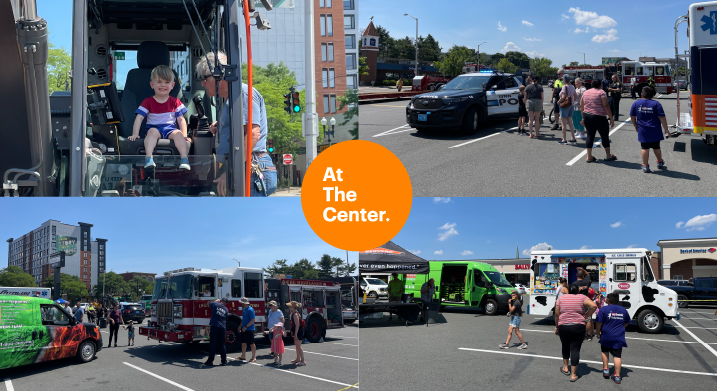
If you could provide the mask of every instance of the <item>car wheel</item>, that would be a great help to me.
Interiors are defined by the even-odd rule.
[[[687,303],[688,298],[686,296],[682,295],[678,295],[678,308],[687,308],[688,306],[688,301]]]
[[[463,124],[463,129],[462,127],[463,132],[469,134],[473,134],[478,131],[481,120],[480,116],[478,112],[475,107],[471,107],[464,115]]]
[[[96,346],[94,342],[90,340],[87,340],[80,344],[77,353],[77,358],[80,362],[85,363],[91,361],[94,357],[96,353]]]
[[[484,311],[486,315],[496,315],[498,311],[498,304],[496,300],[494,299],[487,299],[484,307]]]
[[[368,297],[373,299],[377,299],[378,297],[378,296],[377,292],[373,291],[371,291],[370,293],[369,291]]]
[[[650,309],[645,309],[638,314],[638,326],[643,332],[653,334],[661,332],[663,328],[664,324],[664,320],[662,316],[658,313]]]
[[[226,335],[226,348],[227,352],[235,352],[240,350],[241,345],[239,337],[239,325],[235,321],[231,320],[227,320]]]
[[[324,333],[324,328],[323,326],[316,316],[314,316],[307,322],[305,335],[309,342],[314,343],[318,343]]]

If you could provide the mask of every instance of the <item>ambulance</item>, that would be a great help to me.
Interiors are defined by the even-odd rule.
[[[631,248],[627,249],[587,250],[567,250],[535,251],[531,252],[531,291],[527,313],[531,315],[551,315],[555,307],[560,278],[566,278],[569,285],[577,281],[577,268],[583,268],[588,272],[591,278],[593,290],[604,296],[611,292],[619,295],[620,305],[626,308],[631,318],[644,333],[657,333],[662,332],[666,318],[679,320],[677,294],[672,290],[658,284],[650,266],[651,250]]]

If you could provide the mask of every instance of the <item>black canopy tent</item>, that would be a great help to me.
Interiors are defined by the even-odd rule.
[[[391,241],[377,248],[361,252],[359,252],[359,274],[383,273],[416,274],[428,274],[430,269],[428,261],[409,252]]]

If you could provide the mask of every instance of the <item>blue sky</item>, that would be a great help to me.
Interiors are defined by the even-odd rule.
[[[543,244],[562,250],[586,248],[598,249],[636,247],[659,251],[658,241],[664,239],[701,238],[717,236],[717,213],[702,199],[642,198],[414,198],[411,213],[406,224],[393,242],[428,260],[488,259],[515,258],[517,245],[522,258],[528,256],[531,248]]]
[[[0,198],[0,212],[4,220],[0,227],[0,236],[5,247],[7,238],[16,238],[27,233],[50,218],[74,225],[80,222],[93,223],[92,236],[107,239],[107,268],[121,273],[126,271],[162,273],[169,270],[187,267],[221,268],[235,266],[234,258],[241,262],[242,266],[259,268],[268,266],[278,259],[287,259],[290,264],[304,258],[316,263],[324,253],[346,260],[347,253],[327,244],[314,234],[304,218],[299,198],[280,197],[268,199],[207,199],[153,198],[131,199],[106,198],[94,199],[22,199]],[[357,262],[357,253],[348,252],[351,263]],[[0,268],[6,267],[5,260]]]
[[[575,61],[583,62],[583,55],[576,52],[585,52],[588,64],[599,64],[602,57],[626,57],[636,60],[641,56],[674,57],[674,25],[677,18],[687,13],[690,4],[696,2],[691,0],[673,0],[637,1],[625,3],[585,2],[554,0],[547,2],[504,0],[498,1],[457,0],[441,2],[422,0],[404,1],[360,0],[359,28],[366,29],[373,15],[375,24],[387,28],[393,38],[415,37],[415,21],[403,13],[409,13],[418,19],[419,35],[425,36],[430,33],[445,51],[455,44],[475,48],[482,42],[488,42],[480,47],[481,52],[492,53],[511,50],[521,51],[531,56],[540,55],[553,60],[553,67]],[[686,22],[679,29],[679,45],[681,54],[687,49]]]

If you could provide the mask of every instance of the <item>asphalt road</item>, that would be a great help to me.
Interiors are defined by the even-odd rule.
[[[216,356],[214,368],[201,365],[207,358],[208,343],[193,345],[158,343],[141,337],[136,330],[135,346],[127,347],[127,332],[120,328],[119,347],[103,348],[94,360],[85,364],[79,364],[72,358],[0,371],[0,391],[19,391],[64,389],[81,390],[112,390],[123,389],[146,390],[236,390],[320,390],[333,391],[358,388],[358,330],[357,323],[342,329],[327,330],[327,341],[314,344],[303,344],[307,366],[296,367],[289,362],[296,357],[293,344],[285,340],[286,350],[281,368],[273,368],[273,359],[269,354],[271,348],[258,338],[256,364],[236,360],[241,353],[228,354],[231,359],[226,367],[219,366],[220,359]],[[106,344],[109,336],[107,329],[102,329],[102,335]]]
[[[682,135],[662,142],[663,157],[668,165],[666,171],[657,170],[654,155],[649,159],[653,174],[644,174],[641,169],[640,145],[628,115],[633,100],[624,96],[620,105],[620,120],[611,131],[611,150],[619,159],[613,162],[585,163],[585,140],[579,140],[577,145],[559,145],[562,135],[560,130],[549,130],[551,125],[547,120],[541,129],[542,139],[534,139],[516,135],[517,120],[489,121],[474,135],[435,132],[419,133],[405,123],[405,110],[408,100],[360,105],[360,138],[378,143],[389,149],[401,159],[411,178],[415,196],[489,196],[493,197],[514,196],[530,197],[539,196],[640,196],[705,196],[717,191],[717,148],[706,146],[698,136]],[[670,125],[676,122],[676,94],[659,96]],[[593,150],[596,157],[602,160],[606,155],[601,146]],[[687,110],[687,100],[682,93],[683,112]],[[546,112],[550,113],[551,105],[546,102]]]
[[[627,327],[627,348],[623,349],[623,380],[620,386],[602,377],[600,348],[597,338],[583,344],[578,372],[581,377],[574,385],[569,383],[569,377],[558,372],[563,363],[559,339],[555,334],[553,322],[543,317],[524,315],[520,329],[529,348],[523,350],[516,349],[519,340],[514,335],[509,349],[501,350],[497,346],[506,340],[509,320],[505,315],[485,316],[479,310],[453,309],[443,312],[439,323],[428,325],[416,324],[406,327],[400,322],[389,322],[385,319],[364,321],[360,326],[362,359],[360,371],[363,389],[421,389],[430,390],[459,389],[533,389],[540,390],[568,388],[593,389],[609,389],[623,387],[633,390],[679,389],[707,390],[717,388],[717,352],[708,348],[717,349],[717,318],[714,307],[692,307],[681,311],[682,318],[679,322],[668,321],[663,334],[643,334],[633,325]]]

